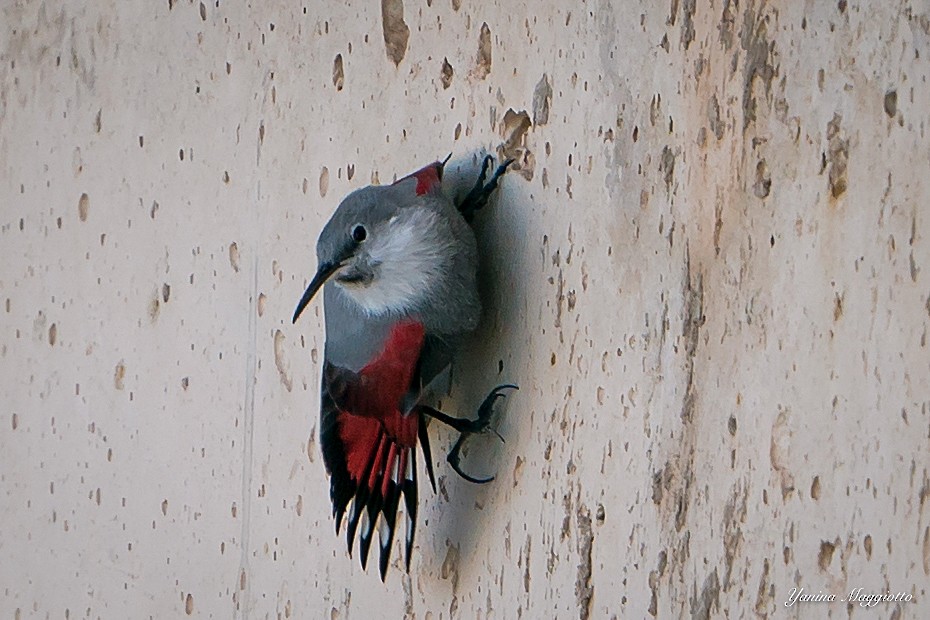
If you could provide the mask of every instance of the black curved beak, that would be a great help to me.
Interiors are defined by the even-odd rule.
[[[319,266],[317,271],[300,300],[296,308],[291,323],[295,323],[302,312],[314,296],[323,285],[335,272],[340,267],[340,263],[324,263]]]

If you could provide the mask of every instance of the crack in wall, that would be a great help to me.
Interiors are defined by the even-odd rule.
[[[246,365],[243,432],[243,466],[241,495],[242,507],[242,524],[240,542],[241,551],[238,575],[238,602],[236,608],[236,617],[247,620],[249,616],[250,588],[248,576],[249,570],[250,520],[252,492],[252,471],[254,428],[255,388],[257,365],[257,319],[258,287],[258,256],[256,252],[252,266],[252,281],[250,295]]]

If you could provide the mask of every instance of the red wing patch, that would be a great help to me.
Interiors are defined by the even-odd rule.
[[[384,580],[393,540],[398,506],[403,494],[406,514],[406,563],[408,570],[414,535],[417,499],[417,482],[415,448],[419,436],[432,482],[432,471],[424,420],[416,413],[402,414],[400,404],[413,382],[424,339],[424,330],[421,324],[411,321],[397,324],[391,331],[381,354],[357,373],[328,364],[324,366],[322,382],[321,441],[325,463],[330,474],[330,489],[337,534],[348,509],[347,543],[350,554],[358,530],[361,565],[365,568],[374,530],[378,528],[380,549],[379,566],[382,580]]]
[[[426,194],[440,187],[443,173],[444,166],[443,162],[436,161],[401,179],[395,183],[399,183],[410,178],[415,178],[417,181],[416,192],[417,196]]]

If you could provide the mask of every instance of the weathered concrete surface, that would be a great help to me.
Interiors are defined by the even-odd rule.
[[[930,617],[930,307],[928,213],[930,7],[924,2],[589,2],[583,4],[389,0],[351,3],[234,2],[7,2],[2,5],[0,51],[0,617],[339,617],[503,617]],[[451,150],[460,158],[499,146],[521,158],[481,225],[489,266],[486,328],[464,354],[448,405],[464,412],[501,379],[521,384],[499,426],[507,444],[488,443],[496,483],[477,488],[455,477],[437,454],[440,494],[423,493],[416,557],[409,578],[396,562],[385,586],[346,557],[343,538],[334,537],[316,430],[322,311],[316,303],[295,328],[288,319],[314,266],[312,250],[318,230],[344,193],[374,180],[385,182]],[[839,602],[784,605],[793,586],[811,592],[909,592],[917,601],[865,610]],[[437,453],[453,438],[433,429]]]

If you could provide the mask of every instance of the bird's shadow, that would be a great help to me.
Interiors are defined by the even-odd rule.
[[[528,245],[522,234],[527,210],[522,208],[522,176],[509,172],[501,178],[498,188],[485,207],[478,212],[472,224],[476,234],[479,256],[478,282],[483,308],[479,327],[462,342],[454,358],[450,393],[441,399],[442,405],[452,416],[474,418],[480,404],[493,388],[502,384],[520,384],[522,378],[517,374],[525,340],[521,335],[525,325],[525,280],[520,277],[520,266],[525,263]],[[434,563],[440,563],[451,545],[459,549],[475,549],[490,517],[489,511],[497,509],[490,501],[505,495],[499,485],[509,484],[509,464],[515,460],[517,423],[506,416],[520,397],[520,391],[507,390],[505,398],[498,399],[491,425],[504,437],[504,443],[492,432],[468,437],[462,452],[461,469],[478,478],[495,476],[495,480],[485,484],[474,484],[459,477],[443,458],[459,435],[453,431],[444,429],[435,434],[434,459],[440,462],[436,470],[440,494],[449,503],[440,510],[432,551]],[[456,203],[475,185],[486,152],[476,151],[470,155],[450,161],[446,168],[443,186]],[[472,554],[458,554],[460,564],[455,570],[461,577]],[[489,180],[499,162],[495,160],[488,169]]]

